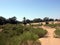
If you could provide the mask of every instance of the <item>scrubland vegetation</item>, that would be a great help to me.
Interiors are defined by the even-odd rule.
[[[2,32],[0,32],[0,45],[28,45],[28,44],[31,44],[32,45],[34,44],[35,45],[35,43],[38,43],[37,40],[42,37],[45,36],[46,33],[48,32],[46,30],[43,30],[42,28],[34,28],[30,26],[22,26],[21,24],[6,24],[6,25],[0,25],[1,28],[2,29]],[[39,43],[39,45],[41,44]],[[31,42],[29,43],[29,42]],[[34,42],[34,43],[33,43]],[[32,44],[31,43],[32,43]]]
[[[55,35],[53,35],[57,38],[60,38],[60,24],[47,24],[44,26],[47,26],[57,29],[54,31]]]
[[[60,24],[47,24],[44,26],[48,26],[54,28],[60,27]]]
[[[47,33],[47,31],[41,28],[34,28],[34,26],[42,26],[44,24],[41,23],[39,22],[45,22],[46,24],[46,26],[54,27],[59,26],[60,28],[60,24],[49,24],[49,21],[54,21],[54,19],[50,19],[46,17],[43,19],[38,18],[31,20],[27,19],[24,17],[22,22],[18,21],[17,21],[16,17],[14,17],[7,19],[3,17],[0,17],[0,31],[1,29],[0,34],[0,45],[41,45],[41,43],[37,40],[40,38],[44,37]],[[60,30],[56,30],[55,33],[56,35],[60,36]],[[31,23],[40,23],[36,25],[31,25]],[[30,25],[27,25],[28,24]]]
[[[56,38],[60,38],[60,29],[57,29],[53,32],[55,32],[55,36]]]

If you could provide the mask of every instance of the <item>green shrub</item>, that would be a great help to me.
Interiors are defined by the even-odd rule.
[[[43,28],[32,28],[30,31],[38,35],[40,38],[45,36],[47,32],[48,31],[41,29]]]
[[[30,44],[32,45],[34,44],[35,45],[39,44],[40,45],[40,42],[37,42],[37,39],[38,39],[38,35],[34,34],[34,33],[28,31],[28,32],[24,32],[24,33],[18,36],[13,36],[13,37],[6,37],[6,35],[4,35],[3,33],[1,33],[2,35],[0,35],[0,45],[23,45],[24,44],[24,45],[29,45]],[[2,36],[3,35],[3,36]]]
[[[56,29],[58,30],[55,30],[56,37],[60,37],[60,29]]]
[[[9,35],[7,33],[7,35],[3,33],[0,33],[0,45],[7,45],[10,39]]]
[[[20,45],[24,45],[23,44],[27,45],[31,44],[29,45],[33,45],[36,40],[38,39],[38,35],[35,34],[31,32],[25,32],[20,36],[22,37],[20,37],[22,41],[21,40]]]
[[[18,35],[22,33],[23,33],[23,31],[24,27],[21,25],[16,24],[18,25],[13,24],[15,25],[11,24],[6,24],[4,28],[3,29],[4,32],[8,32],[11,31],[12,33],[16,33]]]
[[[44,26],[50,26],[48,27],[56,28],[57,26],[60,27],[60,24],[47,24]]]
[[[7,38],[6,34],[1,34],[0,37],[0,45],[20,45],[17,43],[21,41],[19,39],[21,38],[18,36],[9,37],[9,35]],[[2,35],[3,35],[3,36],[2,37]]]
[[[0,34],[0,45],[24,45],[22,44],[27,45],[28,45],[29,42],[31,45],[37,45],[39,43],[39,45],[40,45],[40,43],[35,40],[39,39],[39,37],[41,37],[46,36],[44,35],[48,32],[47,31],[42,29],[43,28],[34,28],[30,26],[27,26],[25,27],[19,24],[13,24],[15,25],[11,24],[7,24],[3,26],[3,30]]]

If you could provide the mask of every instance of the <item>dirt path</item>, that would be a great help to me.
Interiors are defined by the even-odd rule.
[[[58,38],[54,38],[54,33],[55,29],[53,28],[42,26],[42,28],[47,30],[48,32],[46,36],[48,37],[41,38],[39,39],[41,43],[41,45],[60,45],[60,39]]]

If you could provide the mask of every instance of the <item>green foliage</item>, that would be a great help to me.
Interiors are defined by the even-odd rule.
[[[35,23],[38,22],[42,22],[42,19],[38,18],[37,18],[33,19],[34,24]]]
[[[28,31],[29,32],[25,32],[20,36],[22,37],[20,37],[22,41],[21,40],[20,45],[24,45],[22,44],[26,45],[30,45],[28,44],[33,45],[33,44],[37,45],[35,44],[37,39],[38,39],[38,36],[37,35],[33,33]]]
[[[16,34],[18,34],[23,33],[23,29],[24,27],[23,26],[18,24],[16,25],[10,24],[6,24],[4,28],[3,27],[4,31],[6,30],[7,31],[11,30],[9,31],[16,32]]]
[[[55,32],[56,36],[55,34],[55,37],[59,37],[60,39],[60,29],[56,29]]]
[[[54,28],[58,26],[59,28],[60,26],[60,24],[47,24],[44,26],[48,26]]]
[[[25,26],[27,27],[20,25],[22,24],[7,24],[5,25],[1,26],[4,28],[2,28],[3,30],[4,31],[0,32],[0,45],[24,45],[22,44],[27,45],[29,45],[29,43],[32,45],[37,45],[38,42],[35,41],[40,37],[42,37],[48,32],[40,28],[34,28],[30,26]],[[38,44],[40,45],[40,43]]]
[[[34,41],[38,39],[38,36],[37,35],[33,33],[28,31],[29,32],[25,32],[21,35],[21,39],[22,38],[24,39],[22,41],[26,40],[24,41],[29,40],[34,40]]]
[[[19,43],[21,40],[20,36],[16,36],[10,37],[9,36],[7,37],[6,35],[2,34],[0,36],[0,45],[21,45]],[[3,36],[2,37],[2,35],[3,35]]]
[[[30,31],[38,35],[40,38],[46,35],[47,31],[42,29],[43,28],[39,28],[35,29],[37,28],[32,28]]]
[[[6,19],[4,17],[0,16],[0,25],[2,25],[6,23]]]

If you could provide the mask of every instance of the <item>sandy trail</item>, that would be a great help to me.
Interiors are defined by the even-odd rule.
[[[48,32],[46,36],[48,37],[41,38],[39,39],[41,43],[41,45],[60,45],[60,39],[58,38],[54,38],[54,33],[55,29],[53,28],[42,26],[42,28],[47,30]]]

